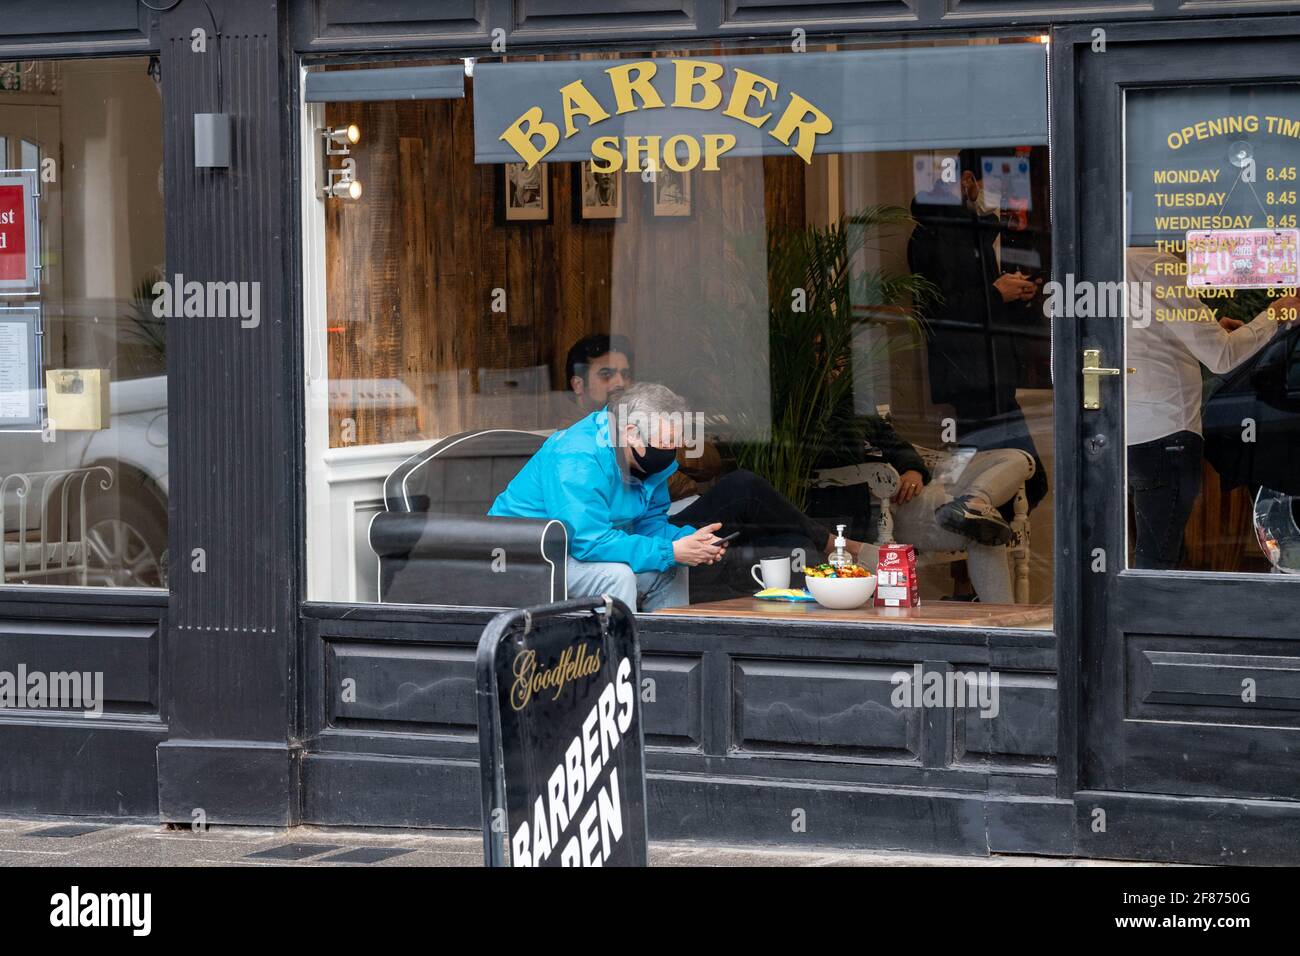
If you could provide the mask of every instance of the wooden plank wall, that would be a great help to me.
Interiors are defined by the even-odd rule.
[[[331,384],[331,448],[344,444],[342,422],[355,420],[355,443],[368,444],[437,437],[474,427],[552,428],[573,419],[573,407],[564,394],[563,368],[568,346],[586,334],[613,330],[642,343],[670,333],[664,303],[708,294],[711,302],[726,294],[725,235],[734,230],[762,233],[765,223],[802,224],[804,203],[804,163],[794,156],[729,160],[719,172],[693,175],[693,215],[682,218],[653,217],[649,184],[625,174],[624,221],[574,223],[571,164],[548,164],[551,211],[549,224],[498,223],[498,168],[473,163],[472,89],[463,100],[329,104],[326,112],[329,125],[359,124],[363,138],[352,150],[365,191],[359,201],[329,200],[326,215],[328,361]],[[477,369],[526,369],[537,365],[548,368],[550,395],[491,396],[477,389]],[[386,397],[360,398],[365,381],[400,378],[414,397],[414,405]],[[492,312],[493,289],[505,289],[506,312]]]

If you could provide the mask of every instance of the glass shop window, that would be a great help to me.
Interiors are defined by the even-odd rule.
[[[1045,47],[1038,37],[884,46],[672,51],[312,68],[304,84],[308,239],[308,428],[310,597],[323,600],[513,607],[608,590],[647,612],[871,620],[899,614],[922,623],[1051,628],[1052,555],[1050,330],[1042,308],[1050,258]]]
[[[167,400],[164,325],[151,308],[164,265],[161,97],[157,61],[148,57],[0,62],[0,497],[4,519],[0,584],[165,588],[167,580]]]
[[[1300,251],[1298,175],[1300,168],[1300,86],[1289,83],[1157,88],[1128,91],[1125,100],[1125,327],[1127,484],[1129,566],[1142,569],[1248,573],[1300,573],[1300,467],[1297,425],[1300,420]]]

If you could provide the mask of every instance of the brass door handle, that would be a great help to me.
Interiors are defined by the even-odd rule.
[[[1101,367],[1101,352],[1097,349],[1085,349],[1083,353],[1083,407],[1087,410],[1095,410],[1101,408],[1099,380],[1100,376],[1120,375],[1122,370],[1117,368]]]

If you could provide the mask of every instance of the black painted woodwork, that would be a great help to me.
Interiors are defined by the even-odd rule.
[[[1182,859],[1278,861],[1289,856],[1246,832],[1247,827],[1300,820],[1300,725],[1296,714],[1300,656],[1300,592],[1286,576],[1134,571],[1124,570],[1124,502],[1113,490],[1123,486],[1123,405],[1118,388],[1105,394],[1102,409],[1081,414],[1073,435],[1080,444],[1091,435],[1104,435],[1108,443],[1099,455],[1077,455],[1079,550],[1086,559],[1076,578],[1079,592],[1077,691],[1078,720],[1072,724],[1078,787],[1092,804],[1122,807],[1124,815],[1108,814],[1103,832],[1077,796],[1076,841],[1080,852],[1154,859],[1173,854]],[[1076,138],[1066,159],[1078,187],[1061,227],[1070,229],[1061,270],[1091,281],[1116,281],[1122,256],[1121,92],[1124,87],[1219,81],[1264,82],[1295,77],[1292,65],[1300,55],[1300,30],[1292,18],[1269,22],[1269,31],[1244,21],[1226,21],[1214,40],[1190,40],[1164,24],[1109,31],[1105,54],[1090,53],[1086,29],[1075,28],[1061,39],[1077,42],[1072,59],[1076,126],[1089,132]],[[1122,322],[1080,319],[1074,348],[1099,347],[1105,360],[1122,354]],[[1172,844],[1168,829],[1152,825],[1153,807],[1174,813],[1184,838]],[[1218,816],[1202,812],[1204,805],[1180,798],[1210,798],[1243,802]],[[1240,698],[1243,674],[1261,682],[1260,702],[1247,706]],[[1096,546],[1113,556],[1105,573],[1091,573],[1085,561]],[[1247,801],[1272,801],[1276,816],[1248,811]],[[1086,204],[1087,220],[1075,218]]]
[[[164,657],[172,691],[165,710],[170,735],[158,750],[161,818],[189,822],[196,807],[204,810],[209,822],[291,823],[296,813],[295,692],[296,606],[302,545],[298,529],[300,418],[295,412],[301,347],[286,288],[292,242],[285,242],[290,204],[295,201],[284,100],[286,73],[280,45],[282,9],[270,0],[212,4],[219,35],[204,5],[186,1],[162,16],[167,272],[197,280],[260,282],[260,325],[245,329],[237,319],[181,319],[168,322],[172,587]],[[193,114],[228,111],[234,117],[233,160],[230,169],[196,169],[193,162]],[[210,32],[206,54],[192,51],[190,32],[198,26]],[[195,548],[205,550],[206,572],[191,570]]]

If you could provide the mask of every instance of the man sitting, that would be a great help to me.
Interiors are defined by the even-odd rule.
[[[834,534],[826,527],[806,516],[768,482],[748,469],[724,471],[722,458],[714,443],[704,440],[696,450],[678,449],[677,467],[669,473],[668,492],[671,501],[695,496],[695,500],[669,517],[670,522],[684,528],[713,521],[720,522],[724,534],[740,531],[740,542],[762,548],[789,550],[802,548],[809,563],[816,563],[833,548]],[[633,380],[631,345],[622,337],[595,333],[578,341],[569,350],[566,361],[566,378],[578,406],[587,414],[608,404],[617,404]],[[846,546],[856,556],[863,543],[852,539]]]
[[[727,547],[714,533],[721,527],[717,522],[698,528],[669,524],[667,480],[674,470],[687,409],[684,400],[664,386],[646,383],[628,387],[609,408],[602,408],[550,436],[493,503],[488,515],[561,520],[569,535],[568,592],[570,597],[610,594],[634,609],[647,611],[688,604],[687,567],[717,562]]]
[[[999,512],[1035,472],[1034,458],[1017,447],[976,452],[958,476],[946,483],[934,479],[915,447],[899,436],[887,420],[879,416],[859,416],[845,422],[818,461],[819,467],[833,469],[855,466],[866,460],[884,460],[899,473],[899,488],[891,500],[897,540],[927,552],[965,551],[972,584],[982,603],[1013,603],[1014,595],[1006,548],[1014,533]],[[822,504],[835,512],[853,516],[851,524],[878,528],[880,513],[873,499],[863,494],[860,485],[827,488],[820,492]],[[874,570],[878,548],[866,544],[858,561]]]

